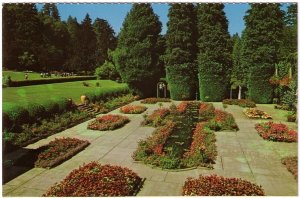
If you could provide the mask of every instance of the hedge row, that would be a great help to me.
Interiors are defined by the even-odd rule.
[[[31,80],[13,81],[12,80],[9,84],[10,87],[15,87],[26,86],[35,85],[46,84],[57,83],[70,82],[75,81],[92,80],[96,80],[96,76],[76,76],[78,77],[74,77],[58,78],[41,79]]]
[[[74,107],[72,101],[66,98],[58,98],[56,99],[47,101],[41,104],[34,103],[30,103],[26,106],[22,106],[17,104],[5,103],[3,105],[3,111],[2,115],[3,123],[3,129],[9,130],[13,130],[13,132],[17,132],[19,125],[20,126],[23,124],[32,123],[36,123],[37,121],[42,119],[54,117],[55,114],[60,114],[73,109]]]
[[[128,86],[124,86],[120,87],[117,87],[104,89],[93,91],[87,92],[83,94],[88,97],[89,101],[94,103],[97,101],[102,101],[106,102],[109,99],[113,97],[116,97],[121,95],[130,93],[130,90]]]

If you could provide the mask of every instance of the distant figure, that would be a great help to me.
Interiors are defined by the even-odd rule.
[[[42,79],[44,77],[44,73],[41,73],[40,76]]]
[[[25,76],[25,80],[28,80],[28,74],[26,72]]]

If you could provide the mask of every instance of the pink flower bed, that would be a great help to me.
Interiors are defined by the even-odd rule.
[[[127,114],[139,114],[145,111],[146,111],[147,107],[138,105],[128,105],[124,106],[120,108],[120,112]]]
[[[130,121],[127,117],[119,115],[106,115],[99,117],[92,121],[88,124],[88,129],[97,130],[113,130],[119,128],[123,126]]]

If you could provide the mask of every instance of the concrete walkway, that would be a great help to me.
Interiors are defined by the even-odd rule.
[[[177,196],[181,195],[182,186],[187,177],[198,177],[199,174],[217,174],[232,177],[239,177],[254,182],[263,186],[267,195],[297,195],[297,182],[293,177],[280,162],[281,157],[291,155],[297,154],[297,143],[277,143],[266,141],[259,137],[254,128],[255,121],[247,119],[242,113],[242,108],[235,106],[229,106],[226,110],[233,114],[240,129],[238,132],[220,132],[216,133],[217,138],[218,158],[213,170],[209,170],[201,168],[187,171],[176,172],[153,169],[149,166],[133,162],[131,155],[135,150],[139,140],[151,135],[155,128],[151,127],[141,127],[140,124],[143,119],[142,115],[127,115],[132,121],[122,128],[114,131],[108,131],[104,132],[87,130],[87,122],[81,124],[33,144],[29,145],[28,148],[36,148],[47,143],[57,137],[74,137],[91,141],[90,146],[67,161],[56,167],[51,169],[34,168],[7,183],[3,187],[3,196],[41,196],[49,187],[65,178],[72,170],[77,168],[85,163],[92,161],[96,161],[118,165],[130,168],[140,176],[146,178],[145,184],[137,196]],[[146,111],[150,114],[154,110],[160,107],[157,105],[144,105],[150,108]],[[221,103],[214,103],[215,106],[221,108]],[[119,114],[119,108],[111,113]],[[165,107],[171,103],[164,103]],[[132,104],[140,104],[137,101]]]

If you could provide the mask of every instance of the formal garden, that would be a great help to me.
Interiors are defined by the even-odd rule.
[[[116,196],[298,196],[298,180],[297,47],[290,40],[297,41],[297,4],[290,4],[285,12],[281,10],[279,4],[251,4],[244,18],[245,26],[242,36],[229,34],[223,4],[180,4],[174,3],[169,5],[167,31],[165,35],[161,34],[161,23],[150,4],[133,4],[125,19],[117,37],[107,21],[97,18],[93,24],[88,14],[81,23],[70,16],[67,22],[61,20],[55,3],[46,3],[38,10],[36,4],[7,4],[3,5],[3,32],[2,131],[2,196],[75,197]],[[22,36],[26,30],[24,22],[39,39],[33,40]],[[37,31],[36,23],[42,26],[42,31]],[[10,37],[13,30],[18,30]]]

